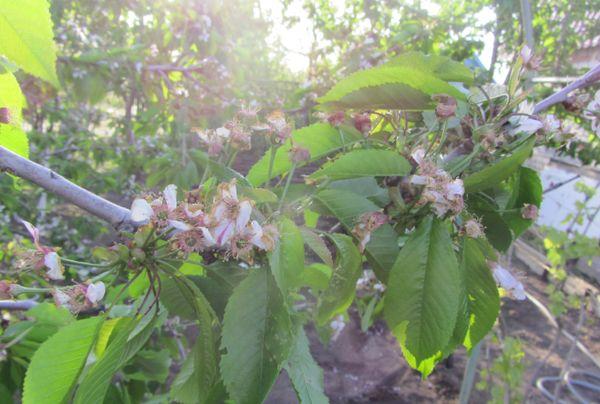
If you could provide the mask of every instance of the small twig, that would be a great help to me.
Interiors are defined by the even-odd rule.
[[[580,176],[579,174],[576,175],[566,180],[553,185],[543,191],[543,194],[545,194],[552,191],[557,189],[581,177]]]

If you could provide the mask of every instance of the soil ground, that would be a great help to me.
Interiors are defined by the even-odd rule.
[[[450,361],[440,363],[427,379],[422,380],[419,374],[408,367],[396,341],[382,321],[378,321],[364,334],[360,329],[360,322],[356,311],[350,310],[350,321],[337,339],[326,347],[322,345],[313,329],[307,329],[311,342],[311,352],[324,371],[325,390],[332,403],[457,403],[467,355],[463,347],[454,353]],[[516,337],[522,341],[527,369],[523,382],[524,388],[528,385],[539,363],[545,356],[556,335],[556,329],[530,300],[522,302],[504,298],[502,303],[501,328],[504,335]],[[600,337],[599,320],[588,311],[587,319],[580,332],[580,340],[596,358],[600,358]],[[559,374],[571,346],[570,340],[563,336],[555,350],[538,376],[553,376]],[[283,373],[279,378],[267,401],[269,404],[298,402],[287,376]],[[546,284],[541,277],[529,273],[524,282],[528,292],[545,304],[549,302],[544,292]],[[600,371],[588,357],[576,349],[572,363],[576,369]],[[478,369],[493,360],[500,351],[499,347],[488,340],[489,348],[483,347],[479,360]],[[579,311],[572,310],[564,317],[564,329],[573,334],[576,327]],[[486,403],[490,397],[487,392],[474,389],[469,403]],[[528,402],[535,403],[551,402],[534,386]],[[561,395],[568,402],[576,402],[565,389]],[[590,397],[591,402],[600,402],[600,397]]]

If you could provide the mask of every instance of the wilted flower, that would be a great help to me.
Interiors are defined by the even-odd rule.
[[[435,110],[436,116],[441,119],[447,119],[455,115],[457,107],[457,102],[455,98],[446,94],[438,94],[431,97],[437,102]]]
[[[536,220],[538,216],[538,207],[535,205],[526,203],[521,210],[521,214],[523,219],[534,220]]]
[[[4,280],[0,280],[0,299],[12,299],[13,297],[12,292],[12,288],[13,284],[10,282]]]
[[[233,236],[235,232],[241,232],[249,222],[252,210],[252,202],[248,199],[238,199],[235,179],[232,182],[219,185],[211,213],[211,231],[216,241],[217,245],[221,246],[227,243]]]
[[[514,299],[519,300],[525,300],[526,296],[523,284],[516,278],[507,270],[498,264],[494,262],[491,265],[493,273],[494,278],[498,284],[500,286],[508,292]]]
[[[600,89],[595,94],[594,99],[588,104],[583,116],[591,121],[591,125],[592,129],[596,134],[596,135],[600,136]]]
[[[0,123],[5,124],[9,124],[11,121],[11,116],[10,109],[7,107],[0,107]]]
[[[370,117],[368,113],[360,113],[362,114],[357,114],[353,116],[354,124],[355,128],[365,136],[367,136],[371,130],[371,121]]]
[[[336,111],[326,116],[326,119],[330,125],[338,127],[340,125],[344,122],[345,118],[345,113],[342,111]]]
[[[358,222],[353,228],[352,232],[359,241],[359,248],[362,253],[370,241],[372,232],[384,224],[388,222],[388,217],[384,214],[380,212],[368,212],[361,215]]]
[[[229,141],[230,133],[228,129],[222,127],[215,130],[207,130],[193,129],[197,134],[199,138],[206,146],[208,155],[213,157],[219,155],[222,151],[226,142]]]
[[[293,163],[299,163],[307,161],[309,161],[311,157],[310,152],[307,148],[304,148],[300,146],[294,145],[293,145],[289,152],[289,156],[290,158]]]
[[[31,267],[36,270],[46,267],[48,269],[46,275],[49,279],[56,280],[60,280],[64,279],[63,273],[64,269],[60,258],[55,249],[41,245],[40,241],[39,230],[29,222],[22,220],[22,222],[32,236],[36,250],[29,250],[22,253],[19,265],[20,267],[25,268]]]
[[[524,67],[529,70],[538,70],[541,64],[541,57],[534,55],[532,50],[528,45],[524,45],[520,53],[521,58],[523,62]]]
[[[436,166],[430,161],[424,159],[425,153],[421,148],[413,152],[412,157],[418,163],[417,174],[412,176],[410,182],[415,185],[424,186],[418,203],[421,205],[428,203],[432,204],[438,217],[443,217],[449,210],[454,214],[458,214],[464,207],[463,194],[464,196],[464,187],[461,179],[453,179],[447,172]]]
[[[271,131],[276,134],[276,140],[282,143],[286,140],[291,136],[292,129],[286,120],[284,113],[280,110],[275,110],[265,117]]]
[[[464,232],[468,237],[473,238],[480,238],[484,236],[484,231],[483,227],[478,221],[474,219],[470,219],[465,223],[464,228]]]
[[[230,131],[229,135],[230,143],[232,147],[238,150],[251,150],[251,134],[241,125],[235,121],[229,121],[224,127]]]
[[[155,222],[161,228],[170,225],[180,230],[178,227],[180,224],[176,222],[176,216],[174,212],[177,207],[177,187],[173,184],[169,184],[164,189],[161,197],[156,198],[150,202],[142,198],[137,198],[132,202],[131,211],[131,220],[137,223],[147,223],[151,221]]]
[[[560,130],[561,126],[561,122],[553,114],[549,114],[542,118],[543,129],[547,134],[551,134],[556,132]]]

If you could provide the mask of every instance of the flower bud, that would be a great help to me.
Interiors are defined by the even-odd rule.
[[[534,220],[536,220],[538,216],[538,207],[534,205],[530,204],[524,204],[523,208],[521,210],[521,214],[523,219]]]
[[[357,114],[353,116],[354,124],[355,128],[364,135],[367,136],[369,133],[371,129],[371,122],[369,114],[365,113],[361,113],[363,114]]]
[[[310,152],[308,149],[298,146],[294,146],[290,149],[289,156],[293,163],[299,163],[304,162],[310,160]]]
[[[336,126],[336,127],[340,125],[344,122],[345,117],[345,113],[342,111],[337,111],[327,116],[327,120],[332,126]]]

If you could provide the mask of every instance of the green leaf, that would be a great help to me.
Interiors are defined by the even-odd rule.
[[[319,325],[323,325],[336,315],[345,312],[354,299],[356,287],[356,283],[362,272],[362,262],[361,255],[354,243],[351,237],[340,234],[331,234],[331,238],[337,249],[337,264],[333,271],[328,287],[320,296],[317,311],[317,321]]]
[[[301,277],[301,282],[302,286],[307,286],[311,288],[314,293],[325,290],[328,287],[333,271],[331,267],[325,264],[318,263],[314,263],[304,268]]]
[[[476,344],[484,338],[493,326],[498,316],[500,305],[498,290],[490,269],[486,261],[485,250],[491,248],[482,240],[464,238],[460,268],[463,274],[465,281],[467,294],[468,298],[467,303],[467,311],[469,315],[469,325],[464,344],[468,349],[472,349]]]
[[[443,93],[462,100],[466,98],[461,92],[451,85],[436,77],[430,72],[406,66],[382,66],[356,72],[338,82],[330,91],[317,100],[327,108],[350,109],[380,109],[424,110],[434,108],[435,104],[431,99],[431,95]]]
[[[451,239],[445,223],[430,216],[422,221],[401,250],[389,277],[385,299],[385,317],[393,333],[397,338],[410,365],[426,374],[432,370],[431,362],[437,360],[449,343],[455,327],[459,303],[459,287],[460,277]]]
[[[26,100],[16,79],[12,73],[8,71],[2,71],[2,68],[0,64],[0,108],[8,108],[10,112],[10,124],[18,128],[21,128],[22,118],[22,110],[26,104]]]
[[[281,291],[286,298],[292,288],[298,285],[301,274],[304,268],[304,243],[302,235],[293,221],[283,216],[279,224],[279,239],[273,251],[268,255],[271,271]]]
[[[29,73],[45,80],[55,86],[60,87],[55,68],[56,58],[55,45],[53,39],[52,22],[49,10],[49,3],[45,0],[23,0],[19,1],[5,1],[0,8],[0,48],[0,53]]]
[[[513,240],[513,235],[510,227],[502,215],[498,212],[499,208],[493,201],[479,194],[469,194],[466,201],[469,212],[480,218],[485,230],[486,237],[493,247],[500,251],[506,251],[510,246]]]
[[[533,220],[523,218],[521,211],[525,204],[530,204],[539,208],[541,206],[543,191],[541,180],[538,174],[535,170],[525,167],[521,167],[514,177],[512,202],[506,206],[505,210],[509,210],[514,209],[514,212],[505,212],[502,216],[513,232],[516,239],[529,227],[533,224]]]
[[[252,270],[248,277],[238,285],[230,299],[225,312],[222,336],[222,348],[228,352],[221,357],[221,372],[225,386],[231,397],[237,404],[259,403],[264,400],[280,371],[283,363],[287,358],[293,341],[290,318],[283,299],[270,272],[262,268]]]
[[[464,181],[465,192],[470,193],[480,191],[495,186],[512,175],[530,155],[535,143],[535,137],[533,137],[515,149],[511,155],[466,177]]]
[[[361,215],[367,212],[372,212],[380,210],[380,207],[375,204],[361,195],[352,192],[334,189],[327,189],[316,194],[315,199],[318,202],[332,215],[337,218],[348,231],[351,231]],[[371,239],[366,248],[366,255],[374,270],[378,278],[385,282],[387,279],[388,273],[394,264],[398,253],[398,238],[396,233],[389,224],[384,224],[372,233]]]
[[[452,60],[446,57],[438,55],[426,55],[417,51],[411,51],[402,54],[381,66],[391,67],[394,66],[406,66],[414,69],[431,73],[437,78],[449,82],[462,82],[468,85],[472,84],[474,77],[473,72],[463,64]]]
[[[218,386],[218,355],[216,342],[217,338],[214,334],[213,325],[215,314],[203,294],[186,278],[182,277],[175,280],[180,289],[182,294],[189,295],[192,300],[191,304],[194,312],[194,317],[198,322],[199,335],[194,346],[192,353],[174,382],[171,393],[173,398],[185,403],[189,402],[198,403],[208,402],[210,394]]]
[[[405,176],[410,172],[411,166],[406,159],[394,151],[390,150],[366,149],[361,149],[348,152],[333,160],[324,164],[321,169],[309,176],[313,179],[327,177],[336,180],[364,177],[391,176]]]
[[[296,335],[290,354],[288,361],[285,366],[286,371],[296,392],[298,399],[301,404],[312,404],[329,403],[328,397],[324,395],[323,377],[323,372],[313,358],[310,351],[309,341],[302,326],[299,326]]]
[[[332,257],[328,247],[325,242],[318,234],[311,230],[305,227],[300,227],[300,232],[304,241],[309,248],[326,264],[331,267],[334,266]]]
[[[65,401],[70,391],[76,382],[79,375],[84,366],[95,339],[102,319],[97,317],[74,322],[62,328],[39,347],[34,355],[28,368],[23,389],[23,404],[61,403]]]
[[[170,353],[168,349],[163,349],[159,351],[149,350],[143,350],[137,353],[132,360],[124,369],[124,372],[128,380],[155,381],[160,383],[164,383],[169,375],[169,370],[171,363]]]
[[[128,337],[135,326],[135,321],[128,318],[120,318],[116,330],[104,352],[104,353],[85,375],[76,392],[73,402],[77,404],[95,402],[102,402],[107,391],[113,376],[124,363],[123,358],[123,354]]]
[[[365,138],[353,128],[344,126],[339,128],[323,123],[318,123],[293,131],[290,140],[287,141],[278,148],[275,155],[271,179],[287,172],[291,169],[292,163],[288,154],[293,141],[294,144],[309,150],[312,162],[313,161],[340,150],[345,145],[349,145]],[[268,175],[271,152],[270,148],[261,159],[255,164],[250,169],[247,176],[248,181],[255,186],[259,186],[269,180]]]
[[[4,147],[13,152],[28,159],[29,153],[29,144],[27,136],[23,130],[17,127],[10,125],[4,124],[0,124],[0,146]]]

